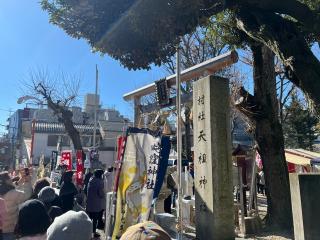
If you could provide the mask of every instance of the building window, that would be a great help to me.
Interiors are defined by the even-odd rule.
[[[90,136],[82,136],[81,139],[82,145],[85,147],[91,147],[92,145],[92,137]]]
[[[61,142],[62,146],[67,147],[71,146],[70,145],[70,140],[69,136],[62,136]]]
[[[28,108],[24,108],[22,112],[22,118],[25,119],[29,119],[30,117],[30,109]]]
[[[48,142],[47,146],[51,146],[53,147],[57,146],[58,140],[58,135],[48,135]]]
[[[56,147],[58,144],[59,139],[60,141],[59,135],[48,135],[48,142],[47,146]],[[70,146],[70,138],[67,136],[60,136],[61,138],[61,146],[68,147]]]

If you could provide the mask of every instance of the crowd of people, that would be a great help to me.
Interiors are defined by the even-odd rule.
[[[88,171],[85,178],[83,187],[80,188],[74,184],[72,171],[64,171],[62,177],[60,184],[60,189],[54,188],[49,178],[40,178],[33,183],[32,179],[32,170],[26,169],[19,172],[19,176],[13,176],[7,171],[0,172],[0,240],[10,240],[14,239],[29,240],[68,240],[72,239],[83,240],[88,240],[96,238],[100,236],[96,229],[104,229],[104,224],[103,219],[106,202],[105,197],[107,192],[112,190],[112,186],[111,181],[113,168],[109,168],[106,172],[101,169],[93,171]],[[170,238],[166,232],[158,226],[150,221],[139,225],[130,227],[121,239],[150,239],[166,240]]]

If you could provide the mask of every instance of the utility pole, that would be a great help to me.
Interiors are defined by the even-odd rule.
[[[178,208],[177,215],[179,228],[178,231],[178,236],[177,236],[179,240],[182,238],[183,227],[182,216],[182,199],[183,195],[182,184],[182,148],[181,115],[181,81],[180,56],[180,42],[177,47],[176,58],[176,100],[177,122],[177,130],[176,134],[177,142],[177,169],[178,175],[177,173],[178,179]]]
[[[19,135],[15,132],[18,130],[14,127],[10,127],[10,123],[13,111],[12,111],[10,107],[9,112],[9,118],[8,116],[9,121],[8,126],[9,126],[8,131],[8,136],[10,136],[9,131],[10,133],[10,129],[12,129],[11,140],[11,163],[8,164],[11,165],[14,170],[16,166],[15,151],[15,141],[19,140],[16,137]]]
[[[96,145],[96,137],[97,121],[97,110],[99,102],[98,101],[98,67],[96,63],[96,81],[95,92],[95,96],[94,113],[94,127],[93,142],[93,146],[95,149]]]
[[[35,127],[36,121],[35,117],[32,121],[32,127],[31,132],[32,136],[31,141],[30,158],[30,160],[29,164],[32,164],[30,165],[34,164],[34,154],[33,156],[34,148],[34,143]]]

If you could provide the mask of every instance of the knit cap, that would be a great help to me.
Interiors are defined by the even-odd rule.
[[[45,203],[49,203],[55,200],[56,196],[57,196],[54,189],[51,187],[47,186],[42,189],[41,190],[38,195],[38,199]]]
[[[167,232],[164,231],[160,226],[153,222],[149,221],[148,222],[140,223],[132,226],[127,229],[120,239],[121,240],[171,240],[171,239]]]
[[[34,200],[29,200],[23,203],[20,207],[21,207],[19,211],[17,223],[15,228],[15,232],[19,237],[34,236],[40,234],[45,234],[50,224],[50,218],[43,203],[41,201],[33,199]]]
[[[82,211],[78,212],[72,211],[68,211],[68,212],[58,217],[56,217],[54,221],[47,231],[47,240],[73,240],[71,239],[80,240],[90,240],[92,235],[92,223],[87,214]]]

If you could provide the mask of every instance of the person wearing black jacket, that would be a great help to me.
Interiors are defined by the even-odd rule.
[[[94,237],[99,237],[99,235],[96,231],[96,230],[98,226],[99,219],[101,222],[102,218],[103,212],[105,208],[105,201],[104,182],[102,177],[104,172],[104,171],[100,169],[96,169],[94,173],[94,177],[90,179],[88,186],[87,201],[86,211],[93,222],[93,231]]]
[[[92,176],[93,178],[93,174],[91,169],[87,169],[87,171],[85,175],[84,182],[84,189],[83,189],[86,196],[87,196],[88,189],[88,185],[91,178]]]
[[[73,171],[66,171],[64,175],[63,176],[63,180],[59,194],[60,199],[61,199],[63,213],[73,209],[74,205],[74,198],[75,196],[78,192],[75,186],[72,181]]]

